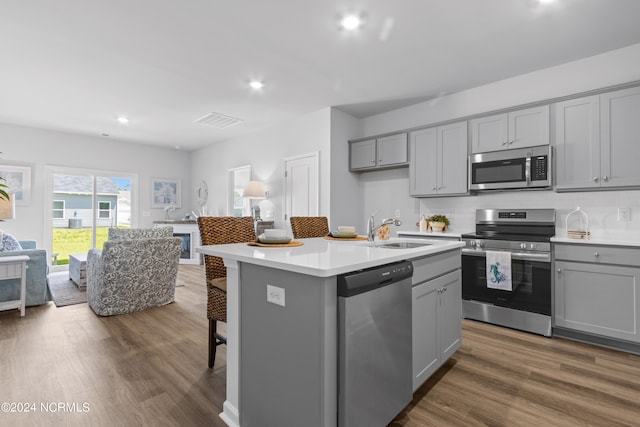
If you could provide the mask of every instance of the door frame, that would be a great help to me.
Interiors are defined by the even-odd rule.
[[[138,225],[138,202],[139,198],[138,175],[134,173],[120,171],[78,168],[66,166],[44,165],[44,210],[43,214],[44,246],[49,255],[53,253],[52,249],[53,219],[51,214],[53,199],[53,176],[56,174],[83,175],[95,177],[100,176],[129,178],[131,182],[131,228],[136,228]],[[66,269],[66,266],[57,267],[52,265],[50,256],[47,256],[47,262],[52,272]],[[94,211],[92,229],[96,226],[95,204],[93,203],[92,208]],[[94,201],[95,203],[95,187],[94,189]]]
[[[320,163],[319,158],[320,152],[316,151],[284,158],[284,172],[285,176],[283,182],[283,220],[286,225],[288,222],[288,218],[287,191],[287,184],[288,178],[286,175],[288,162],[298,160],[305,158],[312,158],[316,171],[316,198],[315,202],[317,207],[316,215],[319,215],[321,211],[320,200]]]

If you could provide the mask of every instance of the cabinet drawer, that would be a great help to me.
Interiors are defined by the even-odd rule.
[[[621,265],[640,266],[640,248],[625,248],[584,244],[583,244],[554,244],[555,254],[554,259],[562,260],[595,263]]]
[[[460,249],[446,252],[431,256],[411,260],[413,265],[414,270],[412,280],[412,284],[413,286],[457,269],[461,268],[461,258]]]

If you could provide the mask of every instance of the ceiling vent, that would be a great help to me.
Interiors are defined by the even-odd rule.
[[[193,121],[193,123],[197,123],[212,127],[218,129],[224,129],[238,124],[242,122],[242,120],[221,114],[212,112],[200,118]]]

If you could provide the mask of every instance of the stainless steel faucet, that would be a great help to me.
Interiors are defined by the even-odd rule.
[[[381,224],[375,227],[375,221],[374,214],[371,214],[368,221],[367,234],[367,240],[372,243],[375,239],[375,235],[378,229],[383,226],[392,224],[396,226],[402,225],[402,221],[398,218],[389,218],[383,219]]]

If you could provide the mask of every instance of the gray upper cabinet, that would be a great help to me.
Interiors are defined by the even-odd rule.
[[[410,196],[423,197],[464,194],[468,194],[467,165],[467,151],[468,139],[467,122],[463,121],[441,126],[419,130],[410,133],[409,140],[410,162],[409,166],[410,186]]]
[[[472,144],[471,149],[472,153],[478,153],[533,146],[546,145],[550,144],[549,131],[549,105],[542,106],[519,110],[501,114],[473,119],[470,122]]]
[[[373,168],[376,166],[376,139],[367,140],[350,143],[350,170],[360,169]]]
[[[599,96],[592,96],[583,98],[574,99],[558,103],[553,106],[556,121],[555,126],[555,190],[584,188],[594,186],[599,186],[600,178],[600,117]]]
[[[384,137],[354,142],[350,142],[350,170],[355,171],[362,171],[406,166],[408,162],[407,133],[401,133]]]
[[[592,245],[555,244],[555,307],[554,318],[555,326],[584,333],[636,343],[640,343],[640,249]]]
[[[556,160],[556,191],[584,189],[601,189],[621,187],[640,186],[640,171],[634,156],[629,155],[637,150],[637,142],[640,131],[640,88],[636,87],[608,93],[560,102],[554,105],[556,124],[555,144]]]

